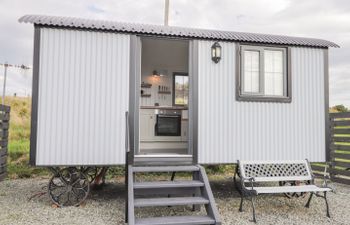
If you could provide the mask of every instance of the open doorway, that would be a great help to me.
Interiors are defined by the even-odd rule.
[[[140,39],[142,44],[141,65],[141,86],[139,106],[139,150],[138,155],[145,156],[186,156],[190,155],[189,140],[188,130],[189,130],[189,93],[190,88],[189,75],[189,42],[186,40],[165,39],[144,37]]]

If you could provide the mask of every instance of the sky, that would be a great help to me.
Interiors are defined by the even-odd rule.
[[[350,108],[350,0],[344,0],[204,0],[170,0],[170,15],[169,24],[175,26],[202,28],[285,35],[317,38],[329,40],[339,44],[341,48],[331,48],[329,53],[330,61],[330,105],[343,104]],[[18,19],[25,14],[38,14],[112,20],[126,22],[162,24],[164,19],[164,0],[73,0],[0,0],[0,64],[6,62],[18,65],[32,65],[33,51],[33,25],[18,23]],[[31,95],[31,70],[23,71],[13,68],[8,69],[7,94]],[[0,90],[2,90],[3,74],[3,67],[0,65]]]

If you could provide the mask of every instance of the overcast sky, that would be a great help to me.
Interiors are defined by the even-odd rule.
[[[350,108],[350,0],[345,0],[170,0],[170,25],[179,26],[251,32],[277,34],[320,38],[332,41],[340,45],[339,49],[330,48],[330,105],[343,104]],[[142,23],[163,24],[164,0],[102,0],[96,1],[86,0],[0,0],[0,63],[8,62],[14,64],[32,65],[33,29],[31,25],[18,23],[18,18],[26,14],[40,14],[102,19]],[[18,93],[22,95],[30,93],[31,89],[31,71],[21,72],[17,69],[10,69],[8,76],[8,94]],[[0,67],[0,83],[2,86],[3,67]]]

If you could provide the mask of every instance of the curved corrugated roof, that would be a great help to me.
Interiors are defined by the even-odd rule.
[[[217,40],[245,42],[262,43],[289,45],[304,46],[328,48],[329,47],[340,47],[336,44],[326,40],[311,38],[294,37],[286,36],[239,32],[202,29],[187,28],[171,26],[167,26],[144,24],[139,24],[100,20],[96,20],[68,17],[49,16],[41,15],[25,15],[19,19],[19,22],[31,23],[39,25],[43,25],[59,27],[67,27],[83,29],[101,30],[122,32],[153,35],[180,37]]]

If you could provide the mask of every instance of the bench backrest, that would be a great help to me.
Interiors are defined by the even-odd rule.
[[[258,182],[281,181],[299,181],[312,180],[312,173],[309,164],[307,160],[300,160],[296,161],[238,161],[238,164],[241,177],[247,179],[253,177],[257,183]]]

